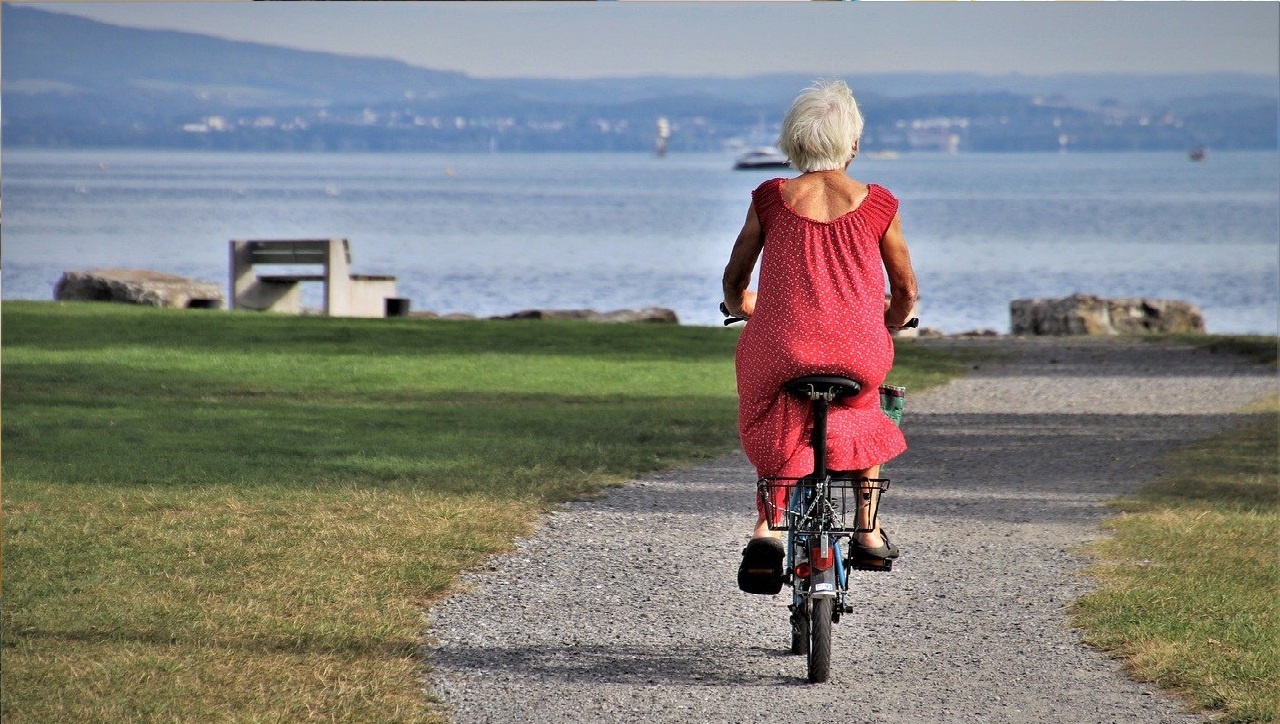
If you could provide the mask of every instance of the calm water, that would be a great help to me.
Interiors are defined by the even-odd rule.
[[[731,155],[456,155],[312,155],[11,151],[3,155],[3,298],[48,299],[61,272],[108,266],[148,268],[227,283],[228,239],[348,237],[356,273],[393,273],[413,309],[493,315],[534,307],[585,308],[672,307],[686,324],[718,324],[719,279],[753,187],[781,171],[733,172]],[[892,160],[858,160],[851,175],[888,186],[900,198],[905,231],[921,281],[923,323],[952,332],[975,328],[1008,329],[1008,304],[1014,298],[1084,293],[1186,299],[1203,308],[1210,331],[1276,334],[1280,301],[1280,153],[1221,153],[1195,164],[1179,154],[1007,155],[908,155]],[[319,288],[307,292],[319,307]]]

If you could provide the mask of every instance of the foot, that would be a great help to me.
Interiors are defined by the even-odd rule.
[[[772,595],[778,593],[782,586],[785,549],[781,540],[774,537],[759,537],[751,540],[743,551],[743,559],[738,572],[738,584],[740,589],[748,593]]]
[[[900,553],[898,547],[891,542],[887,534],[882,530],[878,529],[870,533],[857,535],[853,541],[852,551],[850,551],[851,557],[856,554],[861,557],[867,557],[887,559],[896,559]]]

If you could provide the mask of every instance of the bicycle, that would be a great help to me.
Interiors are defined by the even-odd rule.
[[[889,488],[888,478],[856,478],[827,470],[827,414],[831,403],[861,393],[861,382],[835,375],[810,375],[791,380],[782,385],[786,392],[812,402],[813,422],[810,441],[814,452],[814,471],[801,478],[768,477],[758,480],[757,492],[770,529],[787,533],[782,583],[792,587],[790,653],[806,655],[808,681],[817,684],[829,679],[832,626],[853,609],[847,601],[849,569],[891,571],[893,559],[880,559],[873,565],[841,555],[842,545],[856,534],[875,531],[879,497]],[[734,316],[721,304],[726,326],[746,320]],[[902,388],[882,386],[880,394],[901,398]],[[859,526],[859,506],[865,502],[868,512]],[[912,318],[904,327],[915,327],[919,320]]]

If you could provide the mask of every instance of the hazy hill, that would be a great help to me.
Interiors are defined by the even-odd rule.
[[[468,150],[498,147],[509,150],[643,150],[652,147],[656,118],[669,117],[674,127],[672,150],[716,150],[731,142],[767,141],[789,99],[813,79],[806,75],[778,74],[748,78],[647,76],[593,80],[479,79],[462,74],[414,67],[399,61],[302,51],[186,33],[125,28],[36,8],[5,6],[2,45],[4,145],[188,147],[195,148],[319,150]],[[963,119],[963,123],[940,131],[957,135],[960,150],[1055,150],[1063,135],[1094,149],[1179,148],[1195,142],[1242,148],[1276,147],[1277,78],[1244,74],[1164,75],[1109,75],[847,74],[868,116],[868,141],[887,149],[919,149],[921,137],[902,131],[903,124],[932,119]]]
[[[230,41],[192,33],[137,29],[111,25],[79,17],[25,7],[6,6],[3,19],[3,81],[6,94],[55,90],[70,93],[166,92],[190,95],[207,94],[209,98],[233,105],[276,106],[294,104],[373,101],[394,98],[409,87],[425,93],[445,93],[467,88],[469,81],[463,74],[414,68],[402,62],[287,49],[252,43]]]

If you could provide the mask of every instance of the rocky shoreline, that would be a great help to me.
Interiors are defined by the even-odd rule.
[[[668,308],[654,307],[633,309],[622,309],[603,312],[590,309],[526,309],[509,314],[484,317],[466,313],[439,314],[431,311],[412,312],[407,316],[411,318],[426,319],[467,320],[485,319],[496,320],[567,320],[612,323],[646,323],[679,324],[679,318],[675,311]]]
[[[1079,293],[1063,298],[1014,299],[1010,304],[1010,336],[1106,336],[1163,334],[1204,334],[1205,330],[1203,313],[1186,301],[1142,298],[1106,298]],[[170,308],[222,309],[226,303],[220,286],[213,282],[193,280],[167,273],[129,269],[102,269],[86,272],[66,271],[55,285],[54,299],[70,301],[104,301]],[[572,320],[606,323],[638,323],[681,324],[674,309],[659,307],[611,310],[534,308],[484,318],[464,313],[441,314],[431,311],[409,311],[410,300],[400,298],[402,312],[387,315],[417,319]],[[895,331],[895,337],[1003,337],[1000,331],[988,328],[949,334],[934,328]],[[320,310],[303,310],[303,314],[321,314]]]

